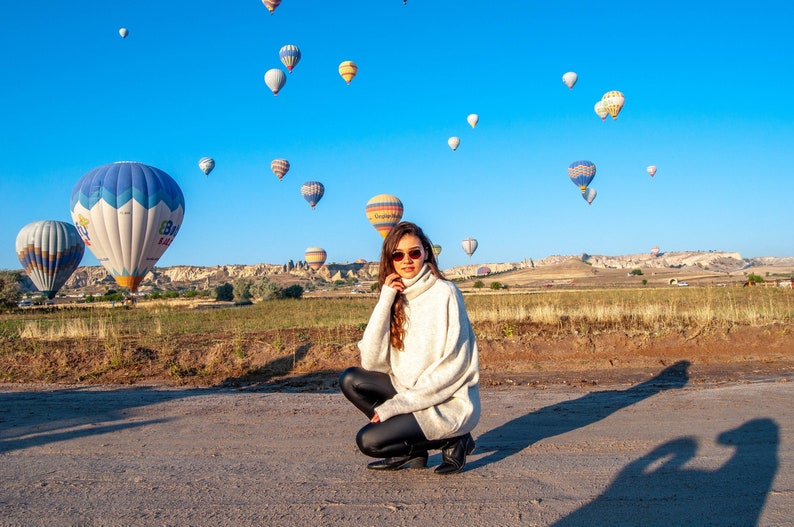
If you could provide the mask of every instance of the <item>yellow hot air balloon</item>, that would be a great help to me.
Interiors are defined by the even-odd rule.
[[[614,120],[616,120],[618,115],[624,106],[625,98],[623,93],[619,91],[609,91],[603,95],[602,100],[604,104],[604,107]]]
[[[309,265],[312,269],[318,270],[322,267],[326,260],[327,254],[325,250],[319,247],[308,247],[305,252],[305,260]]]
[[[403,204],[397,197],[387,194],[380,194],[373,197],[368,201],[365,209],[366,215],[369,221],[376,230],[385,238],[393,227],[401,221],[404,210]]]
[[[339,65],[338,70],[340,75],[347,83],[349,85],[353,78],[356,76],[358,68],[356,64],[352,61],[344,61]]]

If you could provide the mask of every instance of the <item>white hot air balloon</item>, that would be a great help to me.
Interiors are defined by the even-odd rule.
[[[475,128],[478,123],[480,117],[476,114],[471,114],[467,116],[467,121],[473,129],[474,128]]]
[[[458,137],[454,136],[448,139],[448,144],[450,148],[454,151],[457,149],[460,144],[460,140]]]
[[[588,186],[582,194],[582,197],[586,200],[588,204],[592,204],[593,200],[596,198],[597,192],[594,188]]]
[[[472,238],[467,238],[462,241],[462,247],[464,251],[470,258],[478,247],[478,243],[476,239]]]
[[[121,37],[123,39],[127,37],[129,32],[127,29],[128,28],[120,28],[119,30],[119,34]]]
[[[657,167],[653,165],[646,167],[646,172],[652,177],[654,177],[657,171]]]
[[[200,159],[198,166],[201,170],[208,176],[215,166],[215,160],[209,157],[204,157]]]
[[[562,80],[566,86],[571,90],[578,80],[578,75],[574,72],[567,72],[562,76]]]
[[[603,101],[599,100],[594,106],[594,111],[604,122],[609,114]]]
[[[267,71],[264,76],[264,82],[273,93],[276,97],[279,91],[283,88],[287,80],[286,74],[280,68],[274,68]]]

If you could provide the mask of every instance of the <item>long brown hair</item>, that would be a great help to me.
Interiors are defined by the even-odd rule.
[[[444,279],[443,273],[439,270],[435,254],[432,249],[432,243],[419,226],[410,222],[401,222],[392,228],[384,240],[380,259],[378,281],[379,289],[383,286],[388,275],[396,272],[392,258],[392,254],[402,238],[406,235],[414,235],[419,239],[425,254],[425,263],[429,268],[432,274],[439,278]],[[406,316],[404,303],[405,299],[403,293],[398,293],[391,308],[390,343],[395,349],[402,350],[405,333]]]

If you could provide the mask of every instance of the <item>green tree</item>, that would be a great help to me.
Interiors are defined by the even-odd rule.
[[[496,281],[491,283],[490,288],[493,290],[498,290],[503,288],[503,286],[500,282]]]
[[[484,287],[484,283],[480,280],[478,280],[474,282],[473,287],[476,289],[480,289]]]
[[[240,278],[235,280],[233,286],[233,299],[236,301],[246,301],[250,300],[251,296],[251,289],[253,281],[248,278]]]
[[[282,296],[285,298],[297,298],[297,299],[301,298],[304,291],[300,285],[295,284],[286,288],[282,292]]]
[[[21,273],[12,271],[0,271],[0,307],[7,307],[5,308],[15,307],[21,298],[22,295],[20,285],[21,278]]]
[[[223,283],[225,284],[220,285],[215,288],[215,300],[220,301],[234,301],[234,290],[232,285],[228,283]]]
[[[762,283],[765,281],[763,277],[759,275],[753,274],[755,273],[750,273],[748,277],[748,282],[753,283]]]
[[[641,269],[637,268],[635,269],[633,269],[630,274],[635,276],[639,276],[643,275],[643,271]]]
[[[251,293],[254,298],[258,298],[264,301],[279,298],[282,293],[281,288],[276,284],[266,277],[260,277],[251,285]]]

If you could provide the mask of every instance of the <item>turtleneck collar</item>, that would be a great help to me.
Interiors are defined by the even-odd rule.
[[[417,297],[432,286],[437,280],[437,278],[431,271],[427,264],[423,264],[423,266],[419,273],[414,278],[408,279],[404,279],[403,282],[406,286],[403,292],[405,299],[409,301]]]

